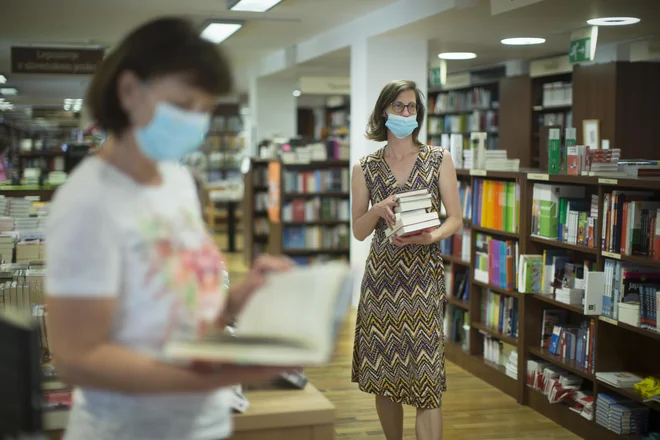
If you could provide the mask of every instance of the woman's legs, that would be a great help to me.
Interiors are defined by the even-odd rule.
[[[376,395],[376,407],[380,422],[385,435],[386,440],[402,440],[403,436],[403,409],[402,404],[393,402],[387,397]]]
[[[416,415],[416,434],[417,440],[442,440],[442,435],[443,421],[441,408],[425,409],[419,409],[418,407]]]

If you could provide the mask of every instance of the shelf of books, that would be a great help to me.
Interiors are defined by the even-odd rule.
[[[271,222],[269,238],[270,253],[289,255],[299,264],[309,264],[313,262],[340,259],[348,260],[350,253],[350,193],[349,160],[328,154],[324,160],[293,160],[283,159],[278,162],[279,170],[277,210],[278,214],[277,222]]]
[[[447,358],[586,439],[641,439],[648,432],[660,432],[660,376],[658,357],[660,350],[660,329],[657,318],[660,306],[660,227],[655,224],[660,208],[660,178],[637,176],[635,166],[619,162],[617,176],[591,172],[590,165],[584,165],[576,175],[568,175],[571,161],[564,154],[557,174],[534,170],[519,172],[457,172],[465,217],[464,230],[442,244],[446,268],[448,302],[445,314]],[[583,151],[582,162],[592,164],[616,159],[617,151],[607,153]],[[466,229],[470,229],[468,256],[461,244]]]
[[[265,159],[251,158],[250,168],[248,172],[244,174],[244,216],[245,222],[244,231],[244,255],[246,263],[249,264],[259,255],[268,251],[270,224],[268,216],[269,189],[268,182],[268,165],[271,160]]]

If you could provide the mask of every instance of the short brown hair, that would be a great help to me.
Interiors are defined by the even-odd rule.
[[[385,125],[386,119],[384,115],[388,106],[393,103],[399,94],[408,90],[412,90],[415,92],[417,109],[416,119],[418,123],[418,127],[413,131],[412,135],[414,143],[418,145],[424,145],[417,139],[425,117],[426,109],[424,103],[424,96],[414,81],[406,80],[394,80],[387,84],[382,90],[367,125],[366,135],[367,139],[380,142],[387,141],[387,129]]]
[[[87,92],[86,103],[95,121],[105,130],[115,133],[122,133],[129,125],[129,119],[120,105],[117,93],[117,79],[120,73],[130,69],[144,81],[172,74],[182,74],[189,84],[215,95],[227,94],[233,87],[229,63],[216,45],[201,38],[197,29],[188,20],[172,17],[166,17],[154,20],[142,25],[130,33],[111,54],[107,56],[92,80]]]

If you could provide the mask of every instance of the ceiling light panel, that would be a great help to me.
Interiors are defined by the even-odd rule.
[[[269,10],[281,2],[283,0],[228,0],[228,9],[233,11],[248,12],[265,12]]]
[[[7,81],[6,77],[4,75],[0,75],[0,84],[5,84]]]
[[[598,18],[587,20],[587,24],[594,26],[615,26],[630,25],[635,24],[640,22],[640,19],[635,17],[605,17],[603,18]]]
[[[213,43],[217,44],[221,43],[231,36],[241,28],[243,24],[237,23],[209,23],[206,27],[201,33],[201,37]]]
[[[0,88],[0,94],[7,96],[13,96],[18,94],[18,90],[15,88]]]
[[[465,60],[474,59],[478,56],[474,53],[470,52],[447,52],[438,54],[438,58],[446,60]]]
[[[516,37],[512,38],[506,38],[500,41],[503,45],[533,45],[542,44],[546,42],[545,38],[529,37]]]

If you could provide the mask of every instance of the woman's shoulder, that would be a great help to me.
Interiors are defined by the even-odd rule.
[[[424,145],[421,150],[421,152],[424,156],[426,158],[430,160],[442,161],[443,158],[446,151],[443,147],[439,146],[431,145]]]
[[[377,150],[371,153],[365,155],[360,158],[360,163],[365,164],[375,163],[379,162],[382,157],[382,152],[384,147],[382,147]]]

